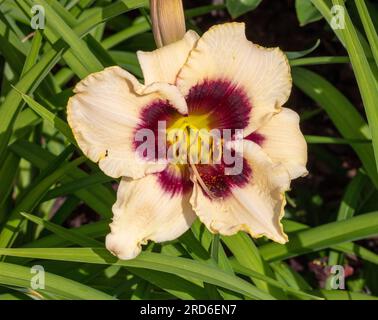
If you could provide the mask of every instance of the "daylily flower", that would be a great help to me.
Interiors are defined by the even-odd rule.
[[[299,117],[294,111],[282,107],[288,99],[292,86],[290,69],[286,56],[277,48],[270,49],[259,47],[246,39],[244,23],[228,23],[213,27],[201,37],[189,30],[181,40],[151,52],[138,52],[138,57],[144,76],[144,85],[128,72],[118,67],[112,67],[91,75],[78,84],[68,104],[68,121],[84,154],[93,161],[108,175],[115,178],[122,177],[118,190],[117,200],[113,208],[114,217],[110,226],[111,232],[106,239],[106,248],[121,259],[135,258],[141,251],[141,246],[151,240],[158,242],[170,241],[177,238],[189,229],[197,216],[213,234],[232,235],[242,230],[254,237],[265,236],[282,244],[288,240],[280,222],[284,214],[285,192],[289,189],[290,181],[306,174],[307,146],[299,126]],[[244,129],[243,171],[237,175],[225,175],[223,164],[180,165],[143,160],[135,161],[135,153],[138,145],[135,141],[136,131],[145,128],[157,132],[157,121],[167,121],[167,130],[178,121],[190,128]]]

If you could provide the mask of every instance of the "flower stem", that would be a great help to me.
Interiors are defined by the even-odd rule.
[[[186,30],[185,18],[182,0],[150,0],[151,16],[152,23],[154,36],[157,47],[162,47],[170,44],[182,39],[184,37]]]

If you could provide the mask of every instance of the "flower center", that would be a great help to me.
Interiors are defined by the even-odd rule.
[[[220,134],[214,136],[214,130],[210,131],[209,126],[209,117],[208,113],[203,115],[191,115],[186,117],[182,117],[176,120],[167,130],[167,141],[170,149],[168,151],[168,156],[175,164],[189,164],[193,173],[207,195],[211,198],[215,198],[215,197],[203,180],[196,166],[199,164],[213,164],[221,162],[222,139]]]
[[[169,147],[168,156],[174,163],[183,164],[210,164],[220,160],[221,148],[221,135],[215,135],[216,131],[209,129],[209,117],[208,113],[203,115],[192,115],[184,117],[181,117],[167,128],[167,143]]]

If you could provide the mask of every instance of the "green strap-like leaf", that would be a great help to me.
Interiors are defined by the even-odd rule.
[[[283,245],[275,243],[270,243],[260,247],[260,252],[267,261],[272,261],[285,259],[306,253],[330,247],[336,244],[352,241],[375,236],[378,234],[378,211],[366,214],[360,215],[347,220],[334,222],[298,232],[290,235],[289,241],[287,244]]]
[[[63,249],[59,248],[31,249],[6,249],[0,248],[0,255],[7,255],[12,256],[62,261],[81,262],[99,264],[109,264],[130,267],[149,269],[193,278],[240,293],[253,299],[263,299],[272,300],[274,297],[259,289],[242,279],[228,274],[215,267],[213,267],[207,264],[187,259],[146,252],[141,253],[138,257],[132,260],[122,261],[118,260],[109,253],[106,249],[96,248],[79,248]]]
[[[44,272],[44,281],[45,289],[28,290],[28,294],[43,298],[45,292],[67,299],[78,300],[114,300],[114,298],[102,292],[85,285],[63,277],[46,272]],[[36,274],[31,273],[31,268],[21,266],[2,262],[0,262],[0,284],[19,287],[30,288],[33,278]]]

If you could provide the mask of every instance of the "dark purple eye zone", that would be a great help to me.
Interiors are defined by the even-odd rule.
[[[205,81],[192,87],[186,99],[188,106],[189,114],[195,114],[197,115],[208,114],[209,116],[210,129],[242,129],[246,128],[249,122],[252,107],[247,95],[243,89],[238,87],[227,80],[205,80]]]
[[[252,177],[252,169],[249,165],[245,159],[243,159],[243,165],[241,174],[229,175],[225,175],[225,170],[227,166],[224,163],[220,164],[211,165],[201,164],[196,166],[198,172],[203,182],[211,194],[207,194],[206,190],[202,186],[201,188],[204,194],[209,198],[225,198],[230,195],[232,188],[237,187],[243,187],[249,182]]]
[[[264,142],[266,138],[265,137],[265,136],[257,132],[254,132],[252,133],[246,137],[245,138],[245,139],[253,142],[261,146]]]
[[[232,137],[237,130],[244,129],[248,126],[252,107],[243,88],[238,87],[227,80],[206,80],[191,89],[186,99],[190,116],[205,116],[209,127],[199,129],[220,129],[221,139],[227,139],[222,130],[229,129]],[[149,160],[157,160],[162,154],[166,155],[168,143],[161,143],[160,138],[166,139],[164,132],[159,134],[159,122],[164,122],[167,130],[171,125],[184,116],[177,112],[168,100],[156,100],[144,108],[140,115],[140,124],[136,129],[136,133],[142,129],[148,129],[154,134],[154,138],[146,148],[154,152],[147,157],[147,150],[143,151],[142,158]],[[242,164],[242,170],[239,174],[231,175],[226,175],[226,166],[223,160],[221,164],[195,164],[202,184],[201,189],[208,198],[224,198],[230,195],[233,187],[242,187],[250,181],[252,174],[252,170],[244,158]],[[192,188],[192,182],[190,178],[190,165],[170,165],[162,172],[156,174],[159,183],[164,190],[172,196],[188,193]],[[257,133],[253,133],[249,139],[260,144],[264,138]],[[134,147],[136,151],[142,144],[146,147],[146,140],[137,142],[134,138]],[[163,144],[166,150],[159,150]]]
[[[165,191],[171,195],[171,197],[178,195],[186,194],[192,190],[193,183],[190,179],[190,174],[188,166],[169,165],[165,170],[161,172],[156,174],[160,185],[163,189]]]
[[[166,138],[164,131],[159,136],[159,122],[166,122],[166,129],[171,124],[182,116],[170,103],[168,100],[156,100],[142,110],[140,117],[141,121],[139,125],[135,131],[134,137],[136,137],[137,132],[141,132],[142,129],[147,129],[152,131],[155,140],[150,143],[146,143],[147,139],[143,141],[137,141],[137,139],[134,139],[134,149],[137,150],[139,146],[145,143],[147,144],[147,150],[153,150],[153,157],[148,157],[146,149],[141,155],[144,159],[151,160],[155,160],[159,159],[159,146],[165,144],[159,143],[159,138]],[[164,153],[167,151],[163,149]]]
[[[211,199],[217,199],[226,198],[231,195],[232,188],[245,186],[252,179],[252,169],[244,158],[242,171],[240,174],[232,175],[225,175],[225,170],[227,166],[223,163],[214,165],[208,164],[200,164],[196,165],[198,173],[207,190],[200,186],[204,195]],[[156,174],[160,185],[163,189],[173,197],[173,196],[186,194],[192,190],[193,183],[190,178],[190,170],[189,166],[184,166],[170,165],[163,171]],[[209,190],[211,194],[207,194]]]

